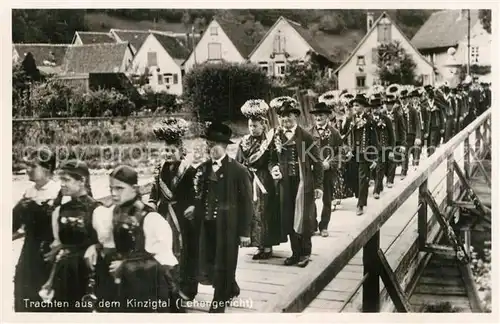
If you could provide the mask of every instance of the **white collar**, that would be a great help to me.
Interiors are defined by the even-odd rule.
[[[214,160],[212,158],[212,164],[213,162],[218,163],[216,164],[220,166],[222,165],[222,161],[226,156],[228,154],[224,154],[220,159]]]

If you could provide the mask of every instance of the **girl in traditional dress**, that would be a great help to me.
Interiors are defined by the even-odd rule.
[[[183,299],[192,300],[197,293],[197,282],[196,278],[197,270],[199,234],[198,236],[199,224],[193,219],[194,203],[194,187],[193,183],[196,170],[186,158],[186,149],[183,143],[183,138],[187,129],[187,123],[184,119],[168,118],[154,128],[154,133],[158,139],[165,141],[165,153],[164,160],[156,169],[153,186],[149,200],[156,208],[158,212],[169,222],[173,233],[173,251],[180,264],[180,294]]]
[[[239,144],[236,156],[236,160],[248,168],[252,178],[253,184],[253,202],[254,212],[252,220],[251,232],[250,236],[251,240],[251,246],[259,248],[252,258],[253,260],[268,259],[272,256],[272,246],[278,245],[282,242],[286,242],[286,237],[281,234],[281,225],[280,217],[273,180],[269,170],[269,160],[270,156],[269,145],[272,141],[273,135],[273,131],[268,131],[268,122],[266,117],[269,107],[265,101],[261,100],[249,100],[242,106],[241,110],[244,116],[248,118],[248,122],[249,134],[244,136]]]
[[[114,279],[116,286],[115,300],[120,302],[120,312],[178,312],[176,300],[178,288],[178,283],[174,273],[174,268],[178,262],[173,253],[172,246],[173,237],[171,228],[167,221],[151,207],[142,202],[138,189],[138,173],[132,168],[124,164],[114,169],[110,176],[110,187],[112,199],[115,205],[112,209],[112,224],[115,249],[115,254],[108,254],[109,266],[109,271]],[[159,302],[157,305],[147,301]]]
[[[15,312],[29,311],[34,312],[49,310],[45,307],[30,307],[25,303],[25,299],[33,302],[42,301],[38,294],[39,289],[46,281],[50,272],[50,265],[44,261],[43,255],[50,251],[50,245],[53,240],[51,222],[52,212],[60,198],[60,185],[52,179],[56,164],[55,155],[49,151],[43,150],[36,150],[27,161],[27,173],[30,181],[34,182],[33,186],[26,190],[22,198],[15,206],[13,210],[13,233],[16,233],[22,226],[25,233],[24,242],[16,268],[14,279],[15,286],[14,290],[15,306]]]
[[[52,270],[49,278],[40,291],[40,295],[43,299],[48,301],[52,299],[62,303],[63,307],[58,307],[56,311],[82,312],[94,309],[95,304],[82,302],[84,295],[88,294],[94,295],[94,275],[85,262],[85,256],[94,253],[109,242],[112,238],[109,210],[93,199],[90,189],[89,170],[84,162],[76,160],[70,160],[63,165],[60,170],[61,190],[62,195],[72,197],[69,201],[57,207],[52,214],[52,230],[54,238],[51,251],[45,255],[46,260],[52,262]]]

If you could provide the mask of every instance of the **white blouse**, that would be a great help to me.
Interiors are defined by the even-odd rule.
[[[49,180],[44,186],[40,188],[36,188],[35,185],[27,189],[24,194],[22,198],[27,198],[32,200],[36,202],[36,203],[40,205],[44,202],[50,200],[54,200],[58,196],[60,189],[60,184],[53,180]]]
[[[158,262],[163,265],[175,266],[178,262],[176,257],[174,256],[172,247],[173,237],[172,230],[168,222],[159,213],[151,212],[145,216],[143,227],[145,238],[145,250],[153,255]]]

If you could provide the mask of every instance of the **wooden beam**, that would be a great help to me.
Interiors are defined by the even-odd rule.
[[[480,299],[476,287],[473,275],[470,266],[467,264],[461,264],[459,263],[458,267],[461,274],[461,277],[464,283],[466,292],[469,299],[470,304],[472,312],[477,313],[483,312]]]
[[[449,224],[445,219],[444,215],[440,212],[439,207],[429,191],[425,194],[428,203],[430,206],[437,220],[444,232],[449,242],[450,242],[457,252],[457,259],[462,262],[468,263],[469,259],[467,255],[463,246],[459,242],[452,228]]]
[[[430,253],[437,254],[449,257],[456,258],[456,252],[454,248],[437,244],[427,243],[423,251]]]
[[[380,274],[386,288],[398,312],[402,312],[406,313],[411,312],[411,307],[402,289],[399,284],[397,279],[388,262],[383,252],[380,248],[377,252],[378,260],[380,264]]]
[[[363,271],[364,275],[368,275],[367,279],[363,282],[362,299],[362,312],[380,312],[380,263],[378,259],[378,252],[380,244],[380,230],[378,230],[367,243],[363,248]]]
[[[476,207],[472,202],[466,201],[454,201],[456,200],[452,201],[451,205],[460,208],[471,209],[475,210],[476,208]]]
[[[479,169],[483,175],[489,187],[491,188],[491,181],[490,177],[487,172],[482,162],[483,161],[477,161],[479,168]]]
[[[446,183],[447,203],[450,206],[454,198],[454,176],[453,167],[455,160],[454,162],[454,157],[455,156],[451,155],[447,157],[447,166]]]
[[[473,189],[468,182],[457,163],[455,161],[454,163],[454,169],[462,183],[462,184],[466,189],[470,198],[475,205],[478,210],[480,210],[483,215],[483,216],[487,214],[487,211],[484,206],[479,199],[479,198]]]
[[[470,146],[469,137],[467,137],[464,141],[464,167],[465,175],[467,179],[470,179]]]
[[[428,234],[427,222],[428,214],[427,216],[428,208],[427,202],[425,198],[425,194],[428,190],[428,179],[420,185],[419,189],[419,193],[418,204],[420,207],[418,211],[418,230],[419,250],[423,250],[427,242],[427,232]]]

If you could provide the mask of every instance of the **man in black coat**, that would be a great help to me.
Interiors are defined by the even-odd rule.
[[[235,274],[237,266],[239,246],[245,247],[250,245],[250,234],[252,215],[253,215],[251,178],[247,168],[228,156],[226,151],[228,145],[234,143],[230,140],[232,132],[230,128],[222,123],[213,122],[202,137],[206,139],[210,152],[210,159],[201,164],[197,169],[194,177],[195,211],[195,218],[201,224],[200,238],[201,236],[200,253],[202,268],[201,274],[214,286],[214,295],[210,309],[212,313],[224,312],[228,301],[239,295],[240,290],[235,278]]]
[[[331,126],[329,122],[329,117],[331,114],[331,109],[324,103],[318,103],[310,112],[314,117],[315,124],[309,131],[313,136],[319,148],[321,161],[324,172],[323,183],[323,209],[321,215],[321,220],[318,225],[319,230],[322,237],[328,237],[328,227],[331,216],[332,208],[333,191],[339,167],[340,159],[339,155],[342,144],[342,139],[338,130]]]
[[[356,215],[363,215],[363,208],[367,205],[367,201],[369,186],[370,172],[377,166],[378,156],[380,149],[376,127],[369,111],[370,105],[368,101],[364,95],[358,94],[352,101],[353,115],[346,120],[342,134],[346,134],[348,145],[352,150],[351,156],[355,159],[358,171],[358,201]]]
[[[407,132],[406,137],[406,147],[403,165],[402,167],[401,178],[403,178],[407,175],[409,164],[409,159],[410,155],[413,155],[413,164],[418,167],[419,163],[422,141],[422,124],[420,119],[419,94],[418,90],[414,90],[408,94],[409,102],[404,103],[403,110]]]
[[[440,143],[441,137],[444,133],[445,125],[445,119],[444,115],[439,107],[432,88],[426,89],[427,95],[422,104],[421,112],[422,116],[424,137],[427,143],[427,152],[428,156],[433,154]]]
[[[292,256],[286,259],[284,264],[288,266],[296,265],[300,267],[305,267],[309,264],[312,247],[311,238],[316,225],[315,199],[322,199],[323,178],[324,172],[322,162],[319,155],[319,150],[312,135],[299,125],[297,119],[300,114],[300,110],[292,101],[286,101],[277,109],[280,125],[275,131],[269,168],[273,179],[278,181],[278,187],[280,198],[280,209],[283,229],[283,233],[288,233],[291,242]]]

